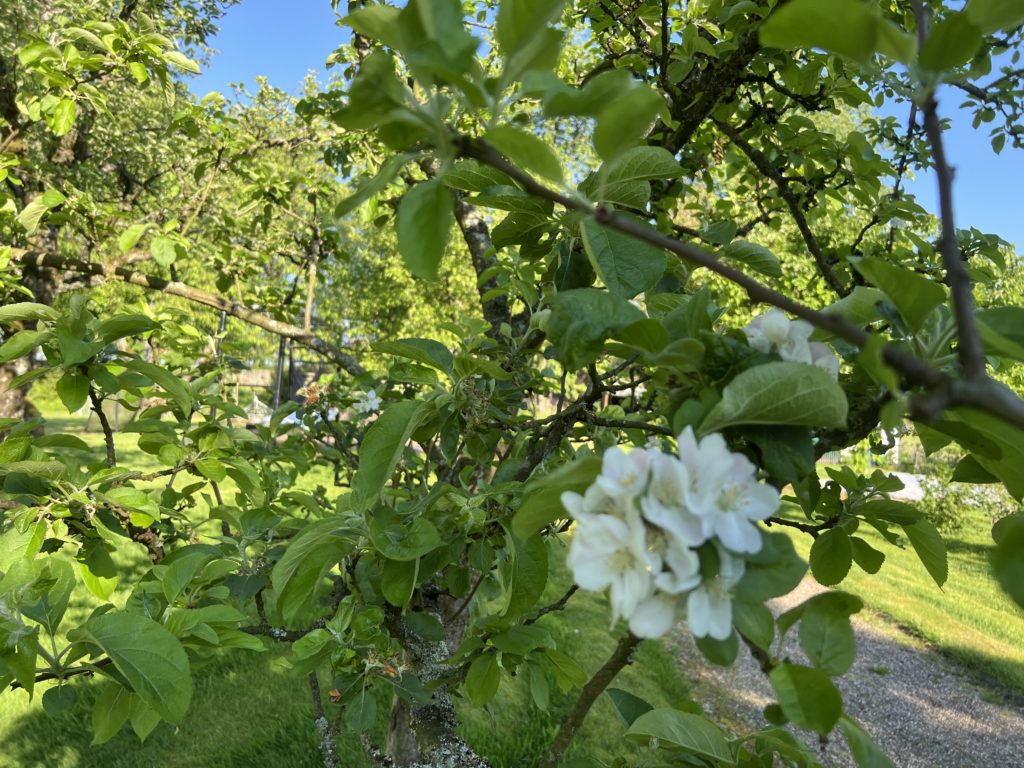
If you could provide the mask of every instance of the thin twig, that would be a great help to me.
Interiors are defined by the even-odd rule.
[[[107,466],[111,468],[116,466],[116,454],[112,430],[106,415],[103,410],[102,400],[99,396],[94,387],[90,384],[88,390],[89,397],[93,410],[96,414],[103,432],[106,451],[106,460]]]
[[[633,661],[634,653],[642,640],[629,632],[621,639],[610,657],[605,663],[584,686],[578,699],[563,720],[558,732],[544,757],[539,764],[539,768],[556,768],[596,700],[622,669]]]
[[[953,310],[958,330],[957,350],[963,375],[970,380],[981,380],[985,378],[986,362],[979,332],[974,320],[974,303],[970,277],[962,259],[955,228],[952,193],[953,171],[947,162],[942,136],[942,128],[937,112],[937,103],[932,89],[925,97],[923,105],[923,124],[931,149],[937,177],[941,228],[939,248],[950,287]],[[921,0],[915,0],[919,44],[922,48],[927,40],[930,12]]]

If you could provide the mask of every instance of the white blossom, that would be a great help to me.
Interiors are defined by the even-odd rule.
[[[809,338],[814,328],[804,320],[789,320],[780,309],[774,308],[753,319],[744,329],[749,345],[765,354],[776,352],[785,361],[810,363]]]
[[[690,426],[679,437],[680,458],[688,473],[687,504],[690,510],[702,519],[704,539],[715,537],[730,550],[740,553],[756,553],[762,546],[762,536],[753,521],[766,519],[776,512],[779,506],[778,491],[757,481],[754,466],[745,456],[729,451],[722,436],[716,432],[698,441]]]
[[[686,503],[686,489],[690,482],[687,467],[671,456],[658,451],[651,453],[651,478],[647,494],[640,501],[642,511],[645,518],[654,525],[659,527],[684,546],[698,546],[706,540],[703,522],[698,516],[692,513]]]
[[[653,575],[661,569],[660,557],[647,547],[645,527],[639,517],[624,519],[613,515],[581,513],[576,515],[576,526],[566,562],[573,573],[575,582],[583,589],[594,591],[609,589],[613,623],[620,618],[629,619],[640,603],[653,592]],[[580,500],[565,497],[579,495],[567,493],[563,495],[563,503],[567,508],[580,507]]]
[[[820,342],[812,342],[809,346],[811,358],[811,364],[823,369],[833,377],[837,380],[840,368],[840,362],[838,358],[828,345]]]
[[[629,619],[629,627],[631,632],[638,637],[645,638],[655,638],[663,636],[675,623],[679,598],[669,595],[654,593],[639,603]]]
[[[687,622],[692,634],[696,637],[711,637],[718,640],[726,640],[731,633],[732,619],[732,600],[730,591],[742,577],[746,566],[742,559],[734,557],[720,547],[718,548],[719,568],[718,574],[691,592],[687,599]]]
[[[362,393],[353,404],[353,408],[360,413],[371,413],[380,409],[382,401],[374,389],[371,389],[366,392]]]
[[[635,450],[627,453],[617,446],[607,449],[602,458],[602,470],[596,482],[610,496],[617,498],[631,499],[642,493],[647,484],[649,465],[649,456],[645,451]]]

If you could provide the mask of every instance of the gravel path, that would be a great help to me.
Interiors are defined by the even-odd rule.
[[[860,722],[898,768],[1024,768],[1024,709],[1017,706],[1000,706],[982,699],[985,692],[947,662],[884,617],[860,613],[852,618],[857,641],[857,659],[849,672],[836,680],[844,699],[847,712]],[[730,668],[713,667],[703,660],[684,627],[675,636],[682,666],[697,684],[696,696],[708,713],[739,730],[764,727],[762,708],[774,700],[770,685],[743,643],[736,663]],[[855,765],[839,732],[820,750],[823,765],[846,768]],[[777,615],[825,589],[807,579],[792,594],[769,603]],[[794,660],[807,663],[796,641],[797,631],[788,633],[785,653]],[[809,747],[818,743],[816,734],[800,733]]]

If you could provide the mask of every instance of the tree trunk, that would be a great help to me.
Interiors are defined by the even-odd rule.
[[[396,697],[392,707],[387,744],[387,756],[394,768],[490,768],[488,761],[479,755],[455,733],[458,722],[451,695],[442,684],[435,690],[430,703],[418,705]],[[442,597],[430,598],[424,597],[422,610],[435,616],[446,628],[448,636],[446,641],[426,641],[410,631],[396,612],[388,619],[389,628],[401,641],[406,652],[405,663],[426,686],[452,671],[446,661],[461,642],[466,626],[465,613],[455,616],[449,601]]]

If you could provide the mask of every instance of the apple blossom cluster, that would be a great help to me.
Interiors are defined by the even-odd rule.
[[[584,590],[609,592],[613,620],[626,619],[632,632],[639,637],[659,637],[672,627],[680,611],[684,611],[693,636],[727,639],[732,630],[732,590],[745,572],[744,555],[759,552],[764,541],[755,521],[768,518],[779,509],[779,492],[755,479],[755,467],[746,457],[729,451],[722,436],[716,433],[698,440],[689,426],[678,438],[678,456],[651,447],[627,452],[616,446],[604,452],[601,473],[583,495],[566,491],[560,499],[576,523],[567,561],[577,584]]]
[[[382,401],[374,389],[371,389],[366,392],[360,394],[353,404],[354,410],[359,413],[366,414],[372,413],[380,409]]]
[[[830,373],[834,379],[838,377],[840,365],[839,359],[826,344],[819,342],[810,342],[809,338],[813,331],[811,324],[802,320],[790,320],[779,308],[773,308],[765,313],[755,318],[743,329],[749,345],[760,352],[767,354],[775,352],[785,361],[812,364]]]

